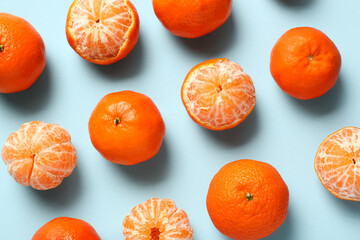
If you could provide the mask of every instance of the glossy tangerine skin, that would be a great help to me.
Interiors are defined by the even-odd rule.
[[[38,230],[33,237],[32,240],[101,240],[101,239],[93,227],[88,223],[82,220],[74,218],[64,217],[60,217],[54,219],[47,223]]]
[[[291,29],[281,36],[273,48],[271,55],[270,70],[274,79],[282,90],[288,94],[298,99],[307,100],[319,97],[323,95],[331,89],[336,83],[340,74],[341,62],[341,56],[335,44],[322,32],[314,28],[306,27],[299,27]]]
[[[88,126],[91,140],[94,146],[104,158],[114,163],[125,165],[134,165],[152,158],[158,153],[162,144],[165,133],[165,124],[159,111],[151,99],[143,94],[130,91],[123,91],[109,94],[102,98],[93,111],[90,118]],[[118,124],[114,123],[117,117],[122,121]]]
[[[153,7],[156,15],[165,28],[173,34],[180,37],[189,38],[197,38],[207,34],[215,30],[226,22],[230,15],[232,10],[232,0],[153,0]]]
[[[289,192],[285,183],[276,169],[267,163],[248,159],[235,161],[230,163],[221,168],[211,181],[207,196],[207,208],[210,218],[217,229],[222,233],[232,239],[239,240],[254,240],[261,239],[273,233],[280,227],[285,220],[288,212]],[[247,193],[252,194],[252,198],[246,198]]]
[[[22,18],[6,13],[0,13],[0,44],[4,47],[3,51],[0,51],[0,93],[12,93],[22,91],[28,88],[36,81],[43,71],[46,65],[45,46],[43,41],[40,35],[32,25]]]

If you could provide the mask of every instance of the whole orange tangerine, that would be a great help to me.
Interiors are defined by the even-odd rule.
[[[46,65],[45,46],[41,36],[31,24],[22,18],[6,13],[0,13],[0,93],[12,93],[22,91],[28,88],[36,81],[43,71]]]
[[[275,168],[268,164],[263,162],[251,160],[239,160],[230,163],[221,168],[211,181],[207,197],[207,207],[209,215],[216,228],[222,233],[232,239],[239,240],[257,240],[268,236],[277,230],[285,220],[287,215],[288,209],[289,194],[287,186]]]
[[[101,240],[101,239],[93,227],[88,223],[82,220],[74,218],[64,217],[60,217],[54,219],[47,223],[38,230],[33,237],[32,240]]]
[[[300,27],[291,29],[281,36],[272,49],[270,63],[270,70],[274,79],[282,90],[293,97],[304,100],[320,97],[330,90],[336,83],[340,74],[341,62],[341,56],[335,44],[321,31],[310,27]]]
[[[157,154],[162,144],[165,133],[165,124],[159,111],[151,99],[143,94],[131,91],[123,91],[109,94],[102,98],[93,111],[89,121],[89,132],[92,143],[104,158],[114,163],[125,165],[134,165],[148,160]]]
[[[207,34],[215,30],[225,23],[232,11],[232,0],[157,0],[153,0],[153,7],[156,15],[165,28],[174,35],[186,38],[197,38]]]

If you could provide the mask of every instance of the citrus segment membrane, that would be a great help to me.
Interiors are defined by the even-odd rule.
[[[250,76],[243,72],[243,70],[238,64],[226,59],[220,59],[210,64],[205,64],[192,70],[185,81],[183,86],[183,90],[182,94],[184,103],[190,115],[198,121],[209,127],[219,128],[226,127],[230,125],[236,125],[245,119],[255,106],[255,99],[256,95],[254,86]]]
[[[347,127],[336,132],[329,136],[320,146],[315,158],[315,169],[323,185],[332,193],[339,198],[349,200],[360,201],[360,129],[353,127]]]

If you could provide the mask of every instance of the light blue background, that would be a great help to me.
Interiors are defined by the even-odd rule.
[[[140,40],[131,54],[123,60],[110,66],[97,66],[82,59],[69,47],[65,35],[65,20],[71,0],[52,1],[46,0],[1,0],[1,10],[27,19],[39,32],[45,41],[47,53],[47,65],[45,71],[35,85],[25,92],[8,95],[0,95],[0,146],[4,144],[8,135],[19,128],[21,124],[34,120],[58,123],[69,131],[77,150],[78,164],[73,174],[57,189],[41,192],[17,184],[8,174],[4,164],[0,164],[0,239],[13,240],[30,239],[39,227],[55,217],[66,216],[80,218],[91,223],[104,240],[122,239],[122,221],[134,206],[152,197],[171,198],[188,213],[194,232],[194,239],[225,239],[212,224],[207,213],[205,201],[209,183],[214,175],[224,164],[239,159],[248,158],[267,162],[276,167],[289,187],[290,201],[288,218],[278,231],[266,239],[273,240],[360,239],[360,207],[358,203],[339,200],[326,191],[318,179],[313,167],[313,161],[317,148],[327,135],[345,126],[359,126],[360,79],[359,62],[360,47],[359,14],[360,1],[318,0],[299,1],[293,0],[234,0],[232,15],[226,24],[213,33],[200,39],[188,40],[177,38],[166,31],[155,16],[150,0],[133,0],[141,20]],[[103,159],[93,147],[89,139],[87,125],[92,109],[101,98],[108,93],[127,89],[144,93],[152,98],[162,113],[167,129],[165,141],[160,153],[152,160],[140,165],[129,167],[115,165]],[[226,57],[240,64],[253,79],[257,94],[257,104],[252,114],[237,128],[222,132],[212,132],[197,126],[188,116],[180,99],[180,88],[187,72],[196,64],[209,58]],[[313,26],[325,32],[337,45],[342,55],[343,63],[340,79],[336,86],[323,97],[309,101],[296,100],[283,93],[274,82],[269,71],[269,56],[273,45],[286,30],[299,26]]]

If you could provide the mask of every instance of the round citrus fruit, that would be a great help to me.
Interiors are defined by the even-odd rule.
[[[346,127],[328,136],[321,144],[317,152],[314,163],[316,172],[320,180],[327,190],[340,199],[356,201],[360,201],[360,129],[355,127]]]
[[[77,160],[75,149],[71,142],[71,138],[68,132],[63,128],[56,124],[48,124],[38,121],[33,121],[28,123],[23,124],[18,131],[11,134],[8,138],[2,150],[2,157],[8,169],[9,174],[20,184],[33,187],[38,190],[46,190],[54,188],[61,184],[64,178],[69,176],[75,168]]]
[[[47,223],[38,230],[33,237],[32,240],[101,240],[101,239],[93,227],[88,223],[82,220],[74,218],[64,217],[60,217],[54,219]]]
[[[289,194],[287,186],[275,168],[268,164],[263,162],[251,160],[239,160],[230,163],[221,168],[211,181],[207,197],[207,207],[209,215],[216,228],[225,235],[236,240],[254,240],[263,238],[271,234],[277,230],[285,220],[287,215],[288,209]]]
[[[159,111],[151,99],[143,94],[131,91],[123,91],[109,94],[102,98],[93,111],[89,121],[89,131],[91,140],[93,145],[101,154],[104,158],[114,163],[125,165],[134,165],[148,160],[156,155],[160,149],[165,133],[165,124]]]
[[[298,27],[287,31],[276,43],[271,53],[270,66],[271,73],[274,79],[282,90],[288,94],[296,98],[306,100],[320,97],[330,90],[336,83],[339,76],[341,65],[341,56],[335,44],[322,32],[316,29],[308,27]]]
[[[5,13],[0,13],[0,93],[12,93],[22,91],[30,87],[38,78],[44,70],[46,63],[45,48],[43,40],[37,31],[25,20],[19,17]]]
[[[126,216],[123,222],[123,233],[125,237],[125,240],[166,240],[170,239],[183,240],[193,240],[193,230],[189,223],[188,215],[181,209],[176,206],[173,200],[167,199],[152,198],[143,203],[138,205],[132,209],[130,214]]]
[[[213,130],[223,130],[235,127],[243,121],[251,112],[255,108],[256,98],[254,85],[249,75],[247,75],[239,65],[227,59],[222,58],[209,60],[199,64],[192,68],[188,74],[182,86],[181,93],[182,100],[189,115],[195,122],[204,127]]]
[[[135,46],[138,40],[139,34],[139,18],[136,10],[133,4],[128,0],[75,0],[69,9],[66,26],[66,36],[71,47],[83,58],[93,63],[105,65],[111,64],[120,60],[127,56]]]
[[[165,28],[174,35],[186,38],[197,38],[207,34],[215,30],[225,23],[232,11],[232,0],[196,0],[198,1],[190,0],[153,0],[153,7],[156,15]]]

